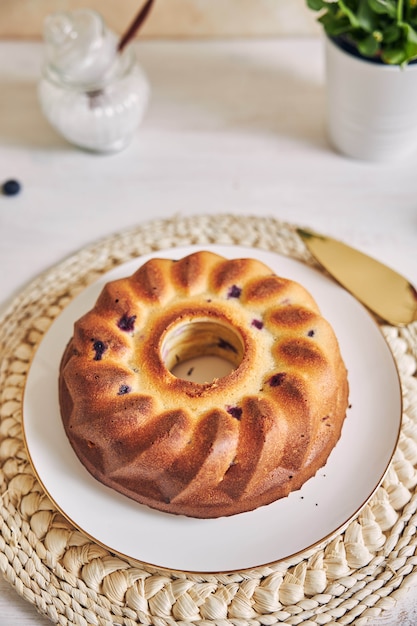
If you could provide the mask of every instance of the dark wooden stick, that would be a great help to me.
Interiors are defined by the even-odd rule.
[[[121,52],[129,41],[133,38],[145,20],[153,4],[154,0],[147,0],[147,1],[140,11],[121,38],[118,45],[118,51]]]

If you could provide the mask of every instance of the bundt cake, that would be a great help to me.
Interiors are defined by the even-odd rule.
[[[212,518],[242,513],[272,502],[298,489],[324,465],[340,436],[348,403],[347,373],[332,326],[322,317],[312,296],[299,283],[277,276],[263,262],[248,258],[228,260],[209,251],[198,251],[179,260],[153,258],[142,265],[132,276],[107,283],[92,310],[76,322],[73,335],[62,358],[59,377],[60,408],[65,431],[79,460],[97,480],[144,505],[166,512],[200,518]],[[233,370],[226,376],[199,384],[171,373],[176,364],[200,355],[217,355],[233,363]]]

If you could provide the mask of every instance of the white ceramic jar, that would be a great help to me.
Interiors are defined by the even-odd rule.
[[[45,23],[46,61],[38,88],[38,95],[42,111],[52,126],[71,143],[86,150],[105,153],[119,151],[128,145],[140,125],[147,107],[150,89],[146,76],[136,61],[132,48],[127,47],[121,54],[117,52],[117,37],[107,29],[100,16],[93,11],[81,10],[71,13],[59,13],[49,16]]]
[[[392,161],[407,157],[417,150],[417,64],[408,65],[403,68],[367,60],[343,50],[330,39],[325,40],[327,107],[327,129],[330,142],[340,152],[350,157],[368,161]]]

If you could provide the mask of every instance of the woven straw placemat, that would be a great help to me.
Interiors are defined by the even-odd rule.
[[[19,593],[56,624],[115,626],[193,624],[200,626],[234,626],[284,624],[363,624],[394,606],[399,594],[412,584],[416,567],[417,451],[417,324],[400,329],[383,325],[382,330],[395,357],[402,385],[404,412],[400,440],[384,482],[355,520],[324,545],[301,555],[295,560],[230,574],[191,575],[154,568],[114,555],[73,527],[56,509],[38,483],[27,458],[22,438],[22,398],[26,377],[33,354],[50,325],[72,298],[101,275],[121,263],[159,249],[194,244],[238,244],[276,251],[314,266],[313,261],[292,225],[271,218],[217,215],[177,218],[150,222],[127,232],[115,234],[77,253],[37,278],[18,295],[1,319],[0,422],[0,476],[1,500],[0,571]]]

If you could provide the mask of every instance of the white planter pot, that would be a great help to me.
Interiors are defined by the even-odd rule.
[[[330,40],[326,38],[327,123],[327,128],[330,142],[340,152],[353,158],[370,161],[392,161],[404,158],[417,150],[417,64],[408,65],[403,69],[362,59],[343,50]]]

